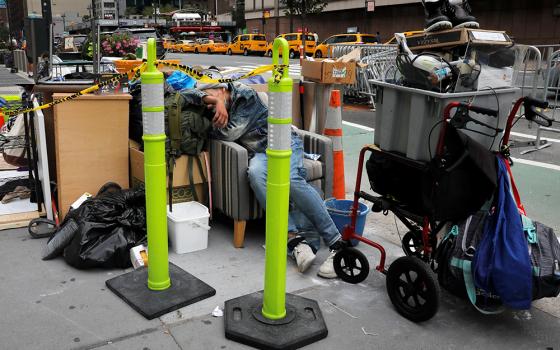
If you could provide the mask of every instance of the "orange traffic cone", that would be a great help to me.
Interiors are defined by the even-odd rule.
[[[344,163],[344,156],[342,144],[342,126],[341,103],[340,90],[332,90],[329,103],[325,124],[324,135],[329,137],[332,141],[333,147],[333,196],[337,199],[345,199],[345,186]]]

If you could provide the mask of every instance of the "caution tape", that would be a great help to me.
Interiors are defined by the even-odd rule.
[[[163,61],[156,61],[156,64],[174,68],[185,73],[201,83],[231,83],[267,72],[272,70],[272,75],[275,82],[279,82],[283,75],[286,65],[266,65],[258,67],[251,71],[236,78],[221,78],[217,79],[212,77],[204,72],[187,65],[180,64]],[[80,96],[94,92],[104,87],[119,81],[126,76],[131,80],[137,79],[146,68],[147,64],[145,60],[141,65],[134,68],[126,72],[116,75],[110,79],[97,84],[65,97],[37,107],[12,111],[7,111],[3,114],[10,117],[16,115],[49,108],[55,105],[78,98]]]
[[[275,82],[279,82],[283,74],[284,70],[288,66],[282,65],[268,65],[260,66],[251,71],[236,78],[221,78],[217,79],[193,67],[186,65],[162,61],[157,61],[156,64],[173,68],[183,72],[198,81],[205,84],[214,83],[230,83],[248,78],[254,76],[262,74],[271,70]]]
[[[25,113],[46,109],[58,104],[78,98],[80,96],[88,94],[96,91],[104,87],[112,84],[118,82],[125,77],[127,77],[132,80],[139,78],[141,73],[146,69],[146,63],[142,63],[142,64],[126,72],[118,74],[111,78],[107,80],[89,87],[80,91],[65,97],[37,107],[17,110],[15,111],[8,111],[4,114],[7,116],[12,116]]]

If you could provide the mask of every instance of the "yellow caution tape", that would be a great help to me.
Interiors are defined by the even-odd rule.
[[[140,77],[141,72],[145,70],[146,66],[146,63],[142,63],[141,65],[134,68],[129,71],[116,75],[110,79],[107,80],[89,87],[73,94],[46,104],[44,104],[34,108],[22,109],[14,111],[9,111],[4,114],[7,116],[12,116],[16,115],[44,109],[49,108],[60,103],[72,100],[78,98],[79,96],[88,94],[96,91],[104,87],[119,81],[125,77],[129,77],[129,79],[136,79]]]
[[[164,66],[171,67],[183,72],[198,81],[205,84],[212,83],[230,83],[239,80],[245,79],[254,76],[262,74],[269,71],[273,71],[273,76],[275,81],[279,81],[282,76],[284,68],[287,66],[281,65],[266,65],[258,67],[251,71],[239,77],[235,78],[223,78],[217,79],[210,76],[199,70],[187,65],[180,64],[163,61],[157,61],[156,63]]]
[[[224,78],[216,79],[195,68],[185,65],[163,61],[158,61],[155,63],[174,68],[183,72],[200,82],[205,84],[212,83],[229,83],[265,73],[272,70],[272,75],[275,81],[278,83],[283,75],[284,69],[288,66],[282,65],[266,65],[258,67],[251,71],[237,78]],[[143,62],[141,65],[134,68],[129,71],[119,74],[110,79],[82,90],[73,94],[57,100],[34,108],[22,109],[14,111],[8,111],[4,114],[9,117],[16,115],[49,108],[60,103],[72,100],[84,95],[94,92],[106,86],[119,81],[126,76],[131,80],[139,78],[141,73],[146,69],[146,62]]]

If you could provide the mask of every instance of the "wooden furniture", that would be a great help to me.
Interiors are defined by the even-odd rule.
[[[58,195],[59,213],[62,219],[68,211],[71,204],[85,192],[95,195],[100,187],[108,181],[116,182],[124,188],[128,188],[129,184],[128,151],[128,131],[129,101],[132,97],[127,94],[111,94],[109,95],[85,95],[73,100],[58,104],[54,106],[54,127],[56,174]],[[69,95],[65,93],[53,93],[53,101]]]

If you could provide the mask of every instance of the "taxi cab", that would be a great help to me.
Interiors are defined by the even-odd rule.
[[[266,38],[264,34],[243,34],[235,37],[229,45],[227,49],[227,55],[238,54],[242,54],[246,56],[253,53],[264,55],[267,49],[267,43]]]
[[[420,30],[416,31],[409,31],[402,33],[404,34],[406,38],[410,36],[419,34],[423,34],[424,32],[423,30]],[[396,38],[393,36],[390,40],[384,43],[385,45],[392,44],[396,44]]]
[[[203,39],[197,42],[194,47],[194,52],[198,54],[199,53],[206,53],[210,54],[215,53],[220,53],[225,54],[227,50],[228,45],[218,38],[211,40],[207,39]]]
[[[175,52],[184,52],[182,53],[189,52],[194,52],[194,48],[195,42],[191,40],[181,40],[174,45],[170,48]]]
[[[288,33],[286,34],[281,34],[276,38],[283,38],[287,40],[289,47],[289,57],[292,58],[299,56],[299,52],[302,41],[303,33]],[[308,33],[306,37],[306,54],[312,54],[315,52],[316,44],[316,40],[314,35]],[[267,47],[266,55],[271,57],[272,55],[273,42],[270,42]],[[280,47],[280,54],[282,54]]]
[[[168,50],[172,49],[172,46],[176,44],[176,43],[175,39],[169,38],[164,38],[163,41],[163,47]]]
[[[314,56],[318,58],[326,57],[330,49],[330,45],[335,44],[379,44],[376,35],[369,34],[353,33],[349,33],[347,34],[342,34],[334,35],[328,38],[318,45],[317,46],[314,52]]]

